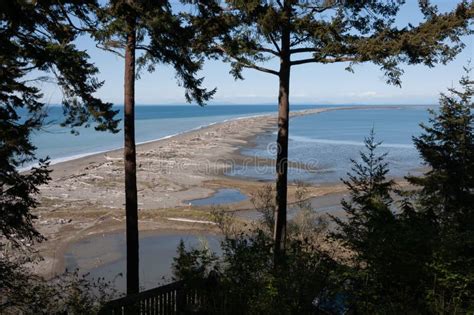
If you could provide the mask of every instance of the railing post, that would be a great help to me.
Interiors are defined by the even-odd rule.
[[[184,314],[184,312],[186,308],[186,296],[185,287],[183,286],[181,286],[176,289],[176,314],[181,315],[179,314]]]
[[[129,304],[124,307],[124,314],[127,315],[134,315],[139,314],[140,310],[140,305],[139,301],[136,301],[136,302]]]

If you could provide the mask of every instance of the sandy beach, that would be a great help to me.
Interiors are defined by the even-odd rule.
[[[253,139],[263,132],[276,129],[276,115],[263,115],[232,120],[216,124],[165,139],[151,142],[137,146],[137,174],[139,205],[139,225],[141,231],[174,230],[193,230],[212,231],[215,227],[208,222],[210,207],[203,206],[199,207],[190,206],[187,201],[207,197],[222,188],[234,188],[249,197],[265,184],[259,181],[243,180],[225,175],[226,170],[236,164],[251,165],[255,163],[272,165],[272,160],[245,157],[238,152],[244,147],[253,145]],[[36,271],[48,277],[64,270],[64,252],[70,244],[91,235],[107,233],[123,229],[125,222],[124,212],[123,153],[121,149],[52,165],[52,181],[41,188],[41,206],[36,210],[38,230],[49,239],[38,246],[45,260],[36,266]],[[309,197],[332,195],[331,200],[339,200],[345,190],[342,184],[309,187]],[[291,117],[317,114],[324,111],[367,108],[362,106],[315,109],[293,112]],[[231,205],[233,210],[249,211],[253,208],[249,199]],[[289,188],[289,201],[294,200],[295,186]],[[240,219],[245,220],[246,216],[242,215]]]

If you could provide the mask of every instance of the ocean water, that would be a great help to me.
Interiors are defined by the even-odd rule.
[[[289,172],[289,181],[302,180],[313,184],[339,182],[350,169],[350,159],[358,159],[358,153],[363,147],[363,141],[373,127],[377,139],[383,142],[378,153],[388,152],[387,160],[391,168],[390,176],[400,177],[410,173],[417,173],[422,166],[418,153],[412,144],[412,137],[418,135],[421,131],[419,123],[428,121],[427,106],[393,106],[395,107],[342,110],[331,111],[318,114],[292,118],[290,122],[290,143],[289,160],[298,165],[291,165]],[[188,105],[172,105],[168,106],[136,106],[136,142],[140,143],[156,140],[230,119],[276,113],[276,105],[211,105],[203,107]],[[78,137],[69,133],[69,129],[60,127],[62,111],[61,107],[51,106],[49,109],[48,126],[33,135],[33,142],[37,147],[37,157],[49,156],[53,163],[59,162],[123,147],[123,133],[113,134],[106,132],[98,132],[91,128],[80,128]],[[264,165],[249,166],[236,164],[230,170],[227,175],[272,182],[275,176],[274,166]],[[275,148],[276,132],[272,131],[258,136],[254,147],[242,149],[242,153],[250,158],[257,157],[275,158]],[[332,107],[320,105],[292,105],[292,111],[313,108]]]
[[[273,105],[228,105],[224,106],[210,105],[203,107],[188,105],[152,106],[136,106],[136,142],[141,143],[160,139],[201,127],[231,119],[271,113],[276,113],[277,106]],[[71,134],[69,129],[60,127],[60,123],[63,119],[62,114],[62,108],[58,106],[51,106],[48,110],[49,114],[47,119],[48,125],[33,135],[32,140],[37,149],[37,157],[42,158],[49,156],[53,163],[64,161],[92,154],[111,150],[123,147],[123,133],[113,134],[106,132],[98,132],[92,128],[79,128],[80,135],[76,136]],[[315,106],[297,105],[292,108],[296,110],[321,107]],[[123,118],[122,110],[117,117]],[[116,108],[121,110],[121,106]]]
[[[289,181],[299,180],[315,184],[339,182],[341,178],[346,178],[351,166],[350,159],[360,161],[359,152],[364,149],[364,138],[368,136],[373,127],[377,140],[383,142],[377,151],[381,154],[387,153],[386,161],[389,165],[390,171],[389,175],[393,177],[403,177],[409,173],[418,174],[423,166],[418,153],[413,144],[412,137],[421,134],[420,122],[427,122],[429,115],[427,106],[400,106],[402,107],[328,111],[315,115],[295,117],[290,122],[289,161],[297,164],[289,168]],[[246,178],[252,178],[264,181],[269,181],[275,179],[275,167],[266,165],[254,167],[237,165],[229,171],[228,175]],[[256,147],[243,149],[242,153],[250,157],[263,157],[272,158],[275,154],[274,144],[276,139],[276,132],[270,132],[257,136]]]

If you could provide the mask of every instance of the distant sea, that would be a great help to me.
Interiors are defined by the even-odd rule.
[[[427,106],[404,106],[385,109],[346,110],[325,112],[315,115],[296,117],[290,121],[290,160],[298,161],[317,160],[317,167],[321,170],[315,180],[314,174],[294,173],[294,177],[314,182],[325,181],[335,181],[346,172],[349,159],[357,157],[357,153],[362,147],[363,138],[374,128],[378,139],[384,141],[382,149],[389,152],[389,161],[394,169],[394,176],[419,168],[420,164],[417,153],[412,144],[411,137],[420,133],[419,123],[427,120]],[[136,142],[142,143],[165,138],[188,131],[228,120],[267,114],[276,114],[277,105],[210,105],[202,107],[189,105],[178,105],[160,106],[149,105],[136,107]],[[57,106],[49,107],[48,126],[33,135],[32,141],[37,147],[37,157],[49,156],[52,164],[123,147],[123,133],[113,134],[106,132],[97,132],[92,128],[79,128],[79,136],[71,135],[68,128],[61,128],[59,124],[62,120],[62,108]],[[267,149],[269,143],[274,143],[276,136],[273,132],[257,136],[257,147],[242,150],[244,154],[252,156],[274,157]],[[236,167],[230,175],[255,178],[266,180],[273,178],[272,170],[264,174],[258,174],[250,169],[240,170]],[[335,107],[324,105],[292,105],[292,111],[314,108]],[[122,118],[123,113],[119,112],[118,117]]]
[[[136,106],[136,143],[142,143],[165,138],[185,132],[228,120],[259,115],[276,113],[277,106],[265,105],[208,105],[203,107],[188,105],[171,105],[167,106],[155,105]],[[70,129],[59,126],[63,119],[61,106],[50,106],[48,110],[47,127],[33,135],[33,142],[37,147],[37,157],[44,157],[49,156],[53,163],[56,163],[123,147],[123,132],[112,134],[108,132],[96,132],[93,127],[76,129],[81,133],[77,136],[71,134]],[[318,106],[295,105],[291,109],[296,110],[323,107]],[[123,119],[122,106],[117,108],[120,112],[117,117]],[[122,122],[119,126],[122,130]]]
[[[359,152],[364,149],[364,140],[369,134],[373,127],[376,141],[381,143],[377,151],[378,154],[387,154],[385,160],[390,168],[389,177],[402,177],[408,174],[419,174],[422,170],[422,162],[412,140],[413,136],[419,136],[422,130],[418,124],[429,121],[428,106],[396,106],[386,108],[342,110],[323,112],[316,115],[301,116],[293,118],[290,122],[289,151],[289,162],[297,162],[297,167],[289,168],[289,181],[302,181],[314,184],[331,183],[339,183],[341,178],[347,178],[347,173],[351,168],[351,159],[360,162]],[[276,139],[276,131],[262,134],[257,137],[255,147],[246,148],[241,151],[244,155],[272,158],[274,154],[272,146]],[[270,181],[275,178],[275,170],[271,167],[242,167],[238,165],[227,174],[239,177]]]

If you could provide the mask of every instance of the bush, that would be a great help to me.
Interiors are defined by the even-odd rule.
[[[18,259],[10,260],[5,257],[0,260],[0,313],[5,315],[10,314],[97,314],[103,304],[113,298],[116,294],[110,283],[106,282],[100,278],[94,281],[86,279],[87,275],[79,275],[78,271],[72,272],[67,272],[50,280],[45,279],[32,273],[20,263]]]

